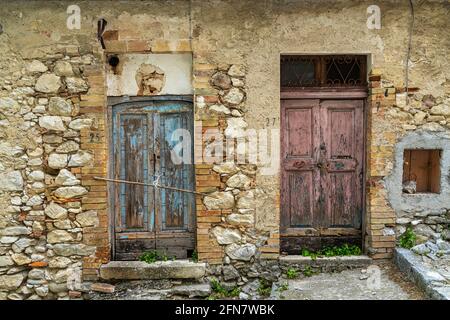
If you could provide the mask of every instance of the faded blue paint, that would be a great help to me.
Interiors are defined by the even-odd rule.
[[[161,145],[160,171],[163,175],[162,185],[193,190],[194,187],[187,178],[194,174],[192,165],[181,164],[176,165],[171,161],[170,152],[182,140],[172,140],[172,133],[176,130],[182,128],[191,131],[188,125],[191,118],[189,113],[185,112],[171,114],[161,114],[160,127],[161,132],[160,136],[166,142]],[[162,226],[163,230],[174,229],[187,229],[189,212],[192,212],[193,208],[190,207],[190,203],[192,203],[191,194],[183,192],[164,189],[160,189],[161,203]],[[180,222],[171,224],[167,222],[169,215]]]
[[[123,119],[127,117],[140,117],[145,123],[137,136],[131,138],[132,144],[137,144],[141,134],[149,139],[143,139],[144,177],[143,181],[149,183],[153,182],[156,176],[161,175],[160,182],[163,185],[186,189],[195,190],[194,173],[194,164],[175,165],[170,159],[170,151],[179,141],[172,141],[172,132],[177,129],[183,128],[191,131],[191,160],[193,156],[193,112],[191,103],[184,101],[150,101],[144,105],[137,106],[132,103],[123,103],[113,107],[112,112],[114,124],[120,123],[119,130],[113,126],[114,152],[120,151],[119,161],[120,165],[120,179],[126,179],[125,135],[123,124]],[[175,230],[187,230],[195,211],[195,199],[193,194],[163,189],[156,190],[152,187],[145,187],[144,196],[144,220],[145,230],[154,231]],[[125,198],[126,194],[126,184],[119,184],[120,194],[119,201],[122,226],[122,230],[126,232],[137,231],[145,231],[137,229],[130,229],[125,226],[126,218]],[[154,229],[155,223],[155,212],[159,212],[160,216],[161,230]],[[182,224],[167,225],[171,217],[180,217]],[[155,145],[158,141],[160,146],[159,160],[153,166],[152,159],[157,159],[158,149]]]
[[[120,126],[119,140],[115,140],[115,145],[119,146],[120,154],[120,174],[119,176],[121,180],[129,180],[126,174],[127,155],[125,153],[126,149],[125,141],[129,141],[131,147],[136,148],[140,145],[142,146],[143,166],[141,169],[144,175],[142,182],[148,183],[148,139],[144,138],[148,136],[148,120],[146,114],[118,114]],[[143,221],[144,223],[143,228],[131,228],[126,226],[126,213],[125,198],[127,193],[126,190],[131,185],[124,184],[120,184],[120,197],[119,195],[121,218],[121,226],[128,231],[141,231],[152,230],[153,224],[148,223],[149,212],[148,211],[148,187],[144,185],[144,197],[143,201],[144,205],[142,209],[143,213]],[[126,137],[127,133],[129,135],[132,133],[124,131],[124,123],[131,119],[140,119],[144,124],[136,134],[136,135]]]

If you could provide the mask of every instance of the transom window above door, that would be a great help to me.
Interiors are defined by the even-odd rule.
[[[282,55],[280,64],[281,68],[281,86],[282,90],[292,90],[293,88],[312,87],[365,87],[367,84],[366,67],[368,58],[364,55]]]

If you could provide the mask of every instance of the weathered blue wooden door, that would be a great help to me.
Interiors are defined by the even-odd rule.
[[[191,102],[159,100],[120,103],[112,106],[112,149],[113,155],[112,178],[116,179],[150,183],[159,178],[160,185],[191,190],[195,190],[193,158],[193,114]],[[156,250],[178,258],[185,258],[195,247],[194,223],[195,215],[195,196],[191,193],[147,186],[119,183],[115,183],[112,189],[112,204],[114,212],[114,255],[117,260],[134,260],[145,251]]]

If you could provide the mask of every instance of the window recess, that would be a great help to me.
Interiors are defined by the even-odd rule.
[[[440,162],[442,150],[436,149],[409,149],[404,150],[403,165],[403,193],[411,194],[418,193],[440,193]]]

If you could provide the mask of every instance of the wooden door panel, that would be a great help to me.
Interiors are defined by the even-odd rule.
[[[309,227],[313,225],[314,211],[314,200],[313,179],[313,175],[312,171],[304,171],[302,172],[289,172],[288,175],[288,186],[287,186],[289,193],[290,221],[289,226],[290,228],[301,227]]]
[[[160,124],[162,143],[160,150],[161,154],[161,160],[160,158],[162,177],[162,184],[173,187],[183,187],[183,169],[181,164],[175,164],[171,158],[171,151],[175,146],[178,141],[172,140],[172,132],[178,128],[182,128],[182,118],[180,114],[173,115],[170,114],[166,115],[162,115]],[[187,223],[187,215],[185,215],[185,206],[183,192],[165,189],[161,189],[161,206],[163,210],[162,213],[162,230],[173,228],[184,229],[186,219]]]
[[[153,233],[148,236],[142,239],[138,239],[128,238],[123,235],[116,237],[115,255],[117,260],[135,260],[139,258],[142,254],[144,252],[148,251],[152,251],[156,248],[156,244],[155,239],[150,237],[154,234]]]
[[[282,115],[281,119],[282,135],[282,157],[281,162],[282,166],[281,205],[283,214],[281,216],[281,232],[286,234],[299,227],[311,227],[315,220],[315,215],[317,211],[318,198],[320,195],[319,185],[320,179],[319,171],[317,167],[317,159],[319,140],[319,100],[286,100],[282,102]]]
[[[281,164],[281,223],[280,227],[282,251],[298,254],[302,246],[317,249],[324,245],[346,243],[358,244],[361,240],[361,228],[363,201],[364,126],[363,109],[363,100],[346,100],[290,99],[281,101],[281,137],[282,141]]]
[[[330,155],[329,155],[331,159],[339,159],[354,158],[355,154],[354,144],[355,134],[354,130],[355,128],[354,110],[345,110],[340,109],[336,110],[329,110],[329,124],[330,136],[329,144],[330,150]]]
[[[118,260],[136,260],[143,252],[157,250],[161,253],[164,253],[171,257],[175,256],[178,258],[187,258],[187,252],[195,247],[195,238],[191,236],[190,237],[185,233],[176,234],[172,233],[138,233],[136,238],[133,234],[127,234],[127,238],[120,234],[116,235],[116,243],[115,254]]]
[[[286,136],[287,142],[286,144],[287,158],[296,157],[304,157],[313,158],[313,107],[307,108],[290,108],[286,110]]]
[[[162,113],[157,115],[158,121],[159,132],[155,139],[159,145],[158,154],[157,154],[159,165],[157,175],[161,175],[160,181],[162,185],[179,188],[193,190],[194,186],[193,175],[194,177],[193,164],[181,162],[183,154],[174,149],[176,145],[182,143],[182,138],[177,134],[173,135],[175,130],[180,129],[184,129],[193,132],[190,129],[192,118],[191,113],[183,112],[178,113]],[[161,220],[159,225],[160,231],[169,230],[190,230],[191,221],[191,217],[194,211],[193,202],[193,194],[167,189],[159,189],[157,195],[157,202],[159,202],[160,214]],[[192,150],[182,150],[182,151],[191,153],[190,159],[192,162]]]
[[[321,161],[324,167],[321,177],[327,199],[324,209],[323,220],[321,224],[322,228],[332,228],[341,227],[360,229],[361,225],[362,205],[363,170],[363,153],[364,149],[363,134],[363,102],[359,100],[326,100],[321,102],[321,108],[322,142],[325,146],[321,154]]]
[[[324,227],[330,228],[337,227],[354,227],[355,209],[355,195],[354,191],[355,187],[355,176],[353,172],[337,172],[329,174],[330,188],[329,198],[330,202],[329,208],[330,212],[330,220],[324,223]]]
[[[119,148],[119,165],[116,174],[117,179],[141,182],[147,182],[148,168],[148,147],[147,138],[149,131],[148,119],[146,114],[118,114],[119,119],[118,138],[116,146]],[[149,230],[148,187],[144,186],[125,184],[121,184],[119,188],[118,211],[118,228],[122,231],[140,231]]]
[[[187,102],[154,101],[146,103],[116,105],[112,110],[112,150],[113,154],[112,177],[123,180],[152,183],[158,175],[160,185],[191,190],[195,190],[194,169],[193,163],[174,162],[171,154],[173,149],[184,138],[189,139],[187,146],[178,153],[187,152],[193,160],[193,115],[192,104]],[[157,250],[178,258],[186,258],[189,252],[195,248],[194,226],[195,222],[195,199],[192,193],[121,183],[112,185],[113,202],[112,207],[115,213],[114,224],[114,258],[118,260],[137,259],[144,251]],[[182,137],[172,135],[176,129],[186,129],[190,135]]]

